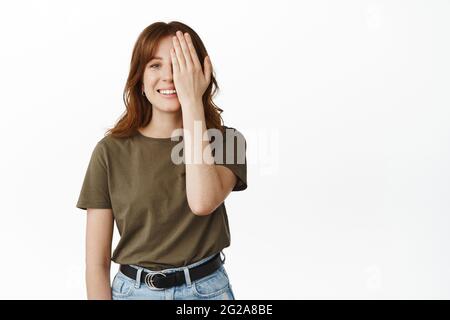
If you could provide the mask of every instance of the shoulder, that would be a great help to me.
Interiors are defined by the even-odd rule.
[[[98,144],[109,145],[120,143],[127,140],[131,138],[118,138],[114,137],[110,134],[105,136],[98,141]]]
[[[224,131],[224,135],[228,133],[229,134],[238,135],[243,137],[243,136],[242,132],[237,129],[237,128],[230,126],[223,125],[222,127]]]
[[[223,133],[224,137],[224,141],[226,141],[234,138],[235,139],[238,141],[240,140],[244,142],[246,145],[246,141],[245,137],[241,131],[234,127],[228,126],[223,125],[222,128],[224,129]]]
[[[107,135],[100,139],[97,143],[97,147],[105,151],[112,151],[123,148],[125,145],[129,144],[133,137],[123,138],[118,138],[114,137],[111,135]]]
[[[120,150],[124,149],[123,145],[125,141],[108,135],[103,137],[97,141],[92,150],[92,157],[104,163],[109,163],[110,159],[115,157],[118,154],[120,154]]]

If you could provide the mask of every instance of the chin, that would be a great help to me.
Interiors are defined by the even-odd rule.
[[[163,112],[177,112],[181,110],[181,105],[179,103],[170,105],[166,104],[161,106],[156,107],[157,109]]]

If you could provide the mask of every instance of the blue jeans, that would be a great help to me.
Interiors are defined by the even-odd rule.
[[[156,272],[163,272],[167,274],[182,270],[184,271],[186,282],[182,285],[169,288],[152,288],[136,279],[132,279],[126,276],[119,270],[115,276],[111,285],[112,297],[113,300],[235,300],[231,285],[223,264],[214,272],[202,278],[191,281],[188,269],[203,263],[213,258],[217,254],[214,254],[194,263],[184,267],[166,269],[159,271],[148,269],[134,265],[130,265],[138,270],[136,278],[140,279],[142,271],[153,273]],[[223,258],[222,262],[226,261]]]

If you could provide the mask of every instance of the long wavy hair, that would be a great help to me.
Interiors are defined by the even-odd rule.
[[[136,135],[139,128],[145,127],[151,121],[152,115],[152,105],[146,96],[142,95],[141,90],[143,82],[143,76],[146,66],[156,51],[159,41],[167,36],[175,36],[177,30],[189,33],[203,69],[204,59],[208,54],[206,49],[202,41],[196,32],[188,26],[178,21],[173,21],[168,23],[162,22],[155,22],[144,29],[139,36],[134,46],[130,65],[130,69],[123,95],[123,99],[126,109],[114,126],[105,133],[105,136],[110,135],[117,138],[124,138]],[[224,132],[221,114],[223,110],[216,106],[212,99],[217,93],[219,89],[217,82],[215,78],[213,69],[210,83],[202,97],[206,124],[207,129],[214,128]]]

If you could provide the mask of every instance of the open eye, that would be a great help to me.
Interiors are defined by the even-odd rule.
[[[154,64],[149,67],[152,68],[156,66],[159,66],[159,64]]]

